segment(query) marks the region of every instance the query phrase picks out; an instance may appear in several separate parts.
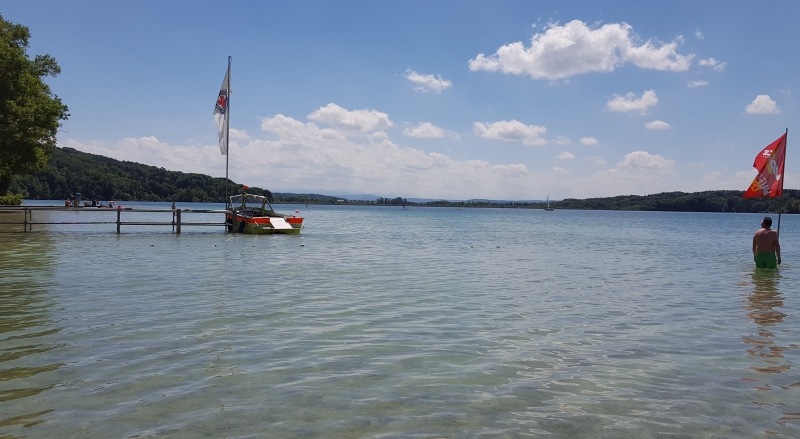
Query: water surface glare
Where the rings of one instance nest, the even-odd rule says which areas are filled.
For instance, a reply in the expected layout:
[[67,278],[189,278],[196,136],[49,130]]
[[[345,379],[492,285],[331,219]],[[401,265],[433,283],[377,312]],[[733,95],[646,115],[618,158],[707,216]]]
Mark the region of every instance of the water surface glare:
[[[300,236],[245,236],[225,234],[220,228],[186,228],[177,236],[168,228],[128,227],[116,234],[114,225],[36,225],[31,233],[0,223],[0,438],[210,437],[275,438],[800,438],[800,331],[798,285],[800,218],[783,214],[781,232],[785,263],[776,271],[754,269],[749,243],[761,215],[541,210],[307,206],[278,206],[280,211],[300,209],[307,222]],[[196,204],[189,207],[213,209],[220,206]]]

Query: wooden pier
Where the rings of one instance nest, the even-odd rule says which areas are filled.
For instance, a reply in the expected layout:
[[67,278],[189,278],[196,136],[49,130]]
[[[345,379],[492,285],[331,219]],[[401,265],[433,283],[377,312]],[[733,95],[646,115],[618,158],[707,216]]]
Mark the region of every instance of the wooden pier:
[[[214,226],[225,230],[226,224],[223,216],[231,211],[225,210],[164,209],[112,208],[82,207],[40,206],[0,206],[0,225],[20,225],[24,232],[32,231],[34,225],[116,225],[116,233],[120,234],[123,226],[171,226],[174,233],[181,234],[182,227],[193,226]],[[88,221],[68,221],[64,220],[52,221],[38,221],[34,219],[34,212],[62,212],[98,215],[105,214],[104,220]],[[186,221],[185,217],[194,214],[218,214],[223,215],[221,222],[208,222]],[[137,221],[130,217],[146,212],[151,214],[162,213],[165,217],[163,221]],[[171,220],[167,220],[167,215],[171,215]],[[18,220],[21,212],[22,220]]]

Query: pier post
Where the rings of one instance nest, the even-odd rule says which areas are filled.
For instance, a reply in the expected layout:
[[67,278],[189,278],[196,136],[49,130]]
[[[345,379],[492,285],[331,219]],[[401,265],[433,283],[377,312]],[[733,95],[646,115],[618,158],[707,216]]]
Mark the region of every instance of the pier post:
[[120,234],[121,224],[121,219],[120,221],[121,215],[121,209],[117,208],[117,218],[116,222],[117,230],[117,234]]
[[181,210],[177,210],[175,211],[176,215],[176,223],[177,221],[176,228],[176,234],[180,234],[181,232]]

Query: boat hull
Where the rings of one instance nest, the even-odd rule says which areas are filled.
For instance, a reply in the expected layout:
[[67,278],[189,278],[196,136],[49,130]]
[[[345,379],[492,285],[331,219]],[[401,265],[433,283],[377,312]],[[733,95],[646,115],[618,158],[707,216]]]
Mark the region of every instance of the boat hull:
[[303,222],[303,217],[250,217],[227,214],[226,221],[228,225],[228,231],[232,233],[253,234],[299,234],[301,230]]

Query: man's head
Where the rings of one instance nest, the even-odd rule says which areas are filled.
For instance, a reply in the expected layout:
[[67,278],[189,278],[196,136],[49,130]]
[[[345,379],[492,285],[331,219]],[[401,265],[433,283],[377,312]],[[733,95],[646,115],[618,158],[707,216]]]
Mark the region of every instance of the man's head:
[[772,224],[772,220],[771,217],[764,217],[761,224],[763,228],[770,228]]

